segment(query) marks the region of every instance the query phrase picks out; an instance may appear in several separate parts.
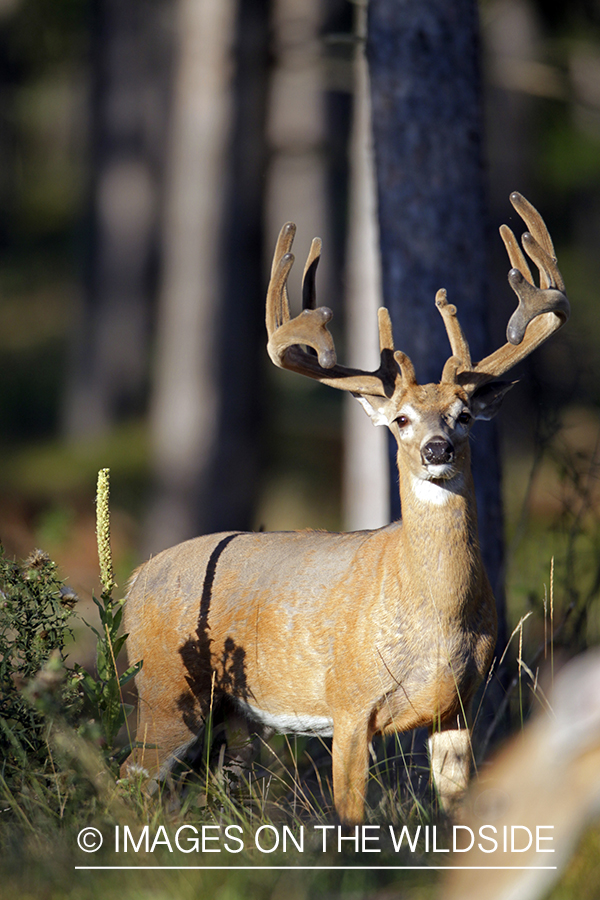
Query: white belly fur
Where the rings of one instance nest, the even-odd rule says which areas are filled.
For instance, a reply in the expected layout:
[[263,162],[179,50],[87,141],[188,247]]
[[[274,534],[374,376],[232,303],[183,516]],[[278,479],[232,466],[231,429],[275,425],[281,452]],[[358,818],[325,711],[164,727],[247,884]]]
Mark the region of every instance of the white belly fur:
[[237,705],[247,717],[261,724],[274,729],[277,733],[291,733],[303,735],[327,737],[333,737],[333,720],[324,716],[314,716],[307,714],[286,713],[282,714],[272,714],[237,699]]

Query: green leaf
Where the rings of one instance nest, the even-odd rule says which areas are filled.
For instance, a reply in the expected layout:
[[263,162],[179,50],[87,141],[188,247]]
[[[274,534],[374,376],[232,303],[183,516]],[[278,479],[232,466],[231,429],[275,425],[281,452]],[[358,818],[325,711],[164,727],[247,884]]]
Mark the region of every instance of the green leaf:
[[115,639],[112,644],[114,657],[116,659],[125,642],[126,637],[123,635]]
[[119,685],[122,687],[135,677],[142,668],[143,661],[140,661],[129,667],[126,671],[122,673],[119,679]]

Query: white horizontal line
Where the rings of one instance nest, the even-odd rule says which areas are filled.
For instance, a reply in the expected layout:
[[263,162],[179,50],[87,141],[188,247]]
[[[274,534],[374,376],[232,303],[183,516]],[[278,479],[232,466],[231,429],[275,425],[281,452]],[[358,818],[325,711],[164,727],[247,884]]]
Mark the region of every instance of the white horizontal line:
[[74,866],[75,870],[221,870],[225,871],[230,870],[305,870],[359,870],[366,871],[371,870],[378,871],[415,870],[430,871],[453,870],[480,870],[499,871],[512,870],[516,871],[535,870],[556,870],[558,866],[341,866],[213,866],[140,866]]

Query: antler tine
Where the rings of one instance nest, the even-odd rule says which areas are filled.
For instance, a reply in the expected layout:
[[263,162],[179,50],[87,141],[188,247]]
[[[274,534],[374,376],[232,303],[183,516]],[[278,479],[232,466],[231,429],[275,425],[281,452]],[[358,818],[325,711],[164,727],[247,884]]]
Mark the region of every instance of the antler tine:
[[522,243],[526,253],[538,268],[540,280],[540,289],[536,288],[527,266],[523,267],[524,260],[512,232],[506,228],[501,231],[513,267],[509,273],[509,281],[519,300],[519,306],[509,321],[507,329],[507,340],[513,344],[520,344],[524,337],[528,324],[539,315],[549,312],[553,312],[562,316],[563,323],[568,317],[570,309],[565,293],[564,281],[558,268],[552,239],[539,212],[519,192],[513,192],[510,198],[512,205],[523,219],[530,230],[522,235]]
[[288,222],[281,228],[277,241],[271,268],[271,276],[267,293],[266,310],[266,321],[268,334],[271,335],[279,327],[290,319],[289,302],[287,288],[287,279],[295,257],[290,253],[296,231],[295,223]]
[[277,240],[271,268],[271,277],[273,277],[282,258],[286,254],[290,252],[296,232],[296,225],[292,222],[287,222],[281,227]]
[[303,274],[302,285],[302,309],[316,309],[316,272],[320,259],[322,246],[322,242],[320,238],[316,237],[312,240],[309,253],[306,262]]
[[391,398],[402,381],[396,358],[401,355],[405,382],[415,378],[411,362],[402,354],[395,354],[391,323],[386,309],[379,310],[380,367],[372,373],[337,365],[334,344],[326,325],[333,315],[329,308],[316,306],[315,276],[321,252],[321,242],[318,237],[313,240],[303,274],[303,311],[294,318],[290,318],[286,284],[294,258],[290,251],[296,227],[288,222],[280,233],[275,251],[267,297],[266,325],[269,339],[267,347],[270,358],[277,366],[303,374],[334,387],[351,392],[357,396]]
[[391,319],[388,309],[382,306],[378,311],[379,344],[380,352],[380,366],[378,370],[378,374],[386,384],[394,386],[394,392],[399,385],[417,384],[416,374],[413,364],[408,355],[401,351],[395,351]]
[[[287,279],[295,258],[290,251],[296,231],[295,223],[288,222],[282,227],[276,244],[267,294],[266,309],[266,323],[268,338],[267,350],[273,362],[280,367],[286,367],[285,356],[289,348],[298,344],[309,346],[318,355],[319,367],[329,369],[335,366],[336,357],[332,339],[326,327],[333,315],[330,309],[326,308],[305,310],[295,319],[291,319],[287,289]],[[305,269],[304,282],[312,264],[312,271],[308,278],[309,292],[311,280],[314,292],[314,271],[318,262],[320,246],[320,239],[314,239]],[[307,355],[306,351],[299,351]]]
[[448,358],[444,366],[441,378],[441,384],[458,384],[458,373],[462,365],[462,360],[458,357],[453,355]]
[[[540,278],[540,289],[554,288],[564,293],[565,288],[563,279],[558,268],[553,243],[547,228],[539,212],[518,192],[513,192],[510,198],[512,204],[529,228],[529,232],[525,232],[522,237],[523,245],[527,254],[538,267]],[[519,270],[522,266],[513,262],[511,257],[511,264]],[[533,284],[533,279],[529,276],[528,280]]]
[[378,317],[379,348],[381,353],[387,350],[394,354],[395,348],[391,320],[388,309],[384,307],[380,307],[377,312]]
[[[525,198],[520,193],[515,191],[510,196],[510,200],[514,208],[525,222],[531,234],[544,251],[546,255],[556,263],[554,246],[550,235],[543,219],[535,207]],[[549,282],[545,285],[541,285],[542,288],[550,287],[553,283]],[[564,291],[564,283],[560,289]]]
[[513,232],[508,226],[503,224],[499,229],[501,237],[504,243],[512,268],[519,270],[528,281],[533,284],[533,278],[526,259],[521,249]]
[[557,265],[556,257],[548,254],[544,247],[540,245],[533,235],[527,232],[522,235],[522,241],[526,251],[529,256],[538,268],[540,277],[540,289],[554,288],[564,293],[565,289],[564,281]]
[[517,295],[519,301],[517,309],[510,318],[507,329],[508,343],[470,369],[462,365],[457,377],[460,383],[472,389],[503,374],[516,365],[547,339],[567,321],[570,313],[570,306],[564,290],[564,282],[557,265],[552,241],[541,215],[521,194],[515,192],[510,197],[511,203],[530,229],[522,237],[522,243],[526,253],[539,269],[540,277],[540,288],[534,285],[529,267],[513,233],[507,226],[502,226],[500,230],[512,267],[508,276],[509,283]]
[[442,316],[449,340],[452,353],[452,357],[457,357],[460,361],[464,369],[471,369],[471,359],[470,350],[467,342],[457,317],[457,311],[456,306],[447,303],[447,293],[445,289],[441,289],[437,291],[435,301],[438,310]]

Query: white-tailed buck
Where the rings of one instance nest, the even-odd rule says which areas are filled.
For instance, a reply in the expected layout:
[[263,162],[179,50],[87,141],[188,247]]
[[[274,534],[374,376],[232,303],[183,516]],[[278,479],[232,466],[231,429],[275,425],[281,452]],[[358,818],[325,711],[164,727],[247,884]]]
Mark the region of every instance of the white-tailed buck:
[[320,240],[313,240],[303,278],[304,311],[291,319],[285,283],[294,259],[290,251],[296,227],[285,224],[277,241],[267,299],[268,353],[275,364],[353,393],[376,424],[387,424],[396,439],[402,519],[378,530],[349,533],[306,532],[254,533],[231,532],[199,537],[162,552],[137,570],[132,581],[125,614],[130,659],[144,659],[139,676],[138,747],[130,759],[160,777],[184,753],[202,729],[211,703],[226,693],[249,719],[283,732],[333,736],[333,785],[335,806],[342,822],[353,823],[363,819],[371,737],[427,725],[433,777],[442,802],[447,808],[466,786],[470,763],[469,715],[472,698],[490,663],[496,638],[496,607],[480,554],[473,483],[470,467],[469,433],[476,418],[491,419],[509,385],[491,383],[527,356],[565,322],[570,312],[550,237],[540,214],[517,192],[510,199],[529,229],[521,238],[526,253],[540,271],[540,287],[535,287],[526,261],[511,230],[500,229],[513,267],[507,277],[520,302],[508,325],[508,343],[477,364],[471,362],[467,341],[443,290],[435,299],[448,333],[451,351],[439,384],[418,385],[410,358],[394,347],[388,311],[379,310],[380,367],[372,373],[339,366],[326,324],[333,314],[326,308],[315,308],[315,270],[320,256]]

